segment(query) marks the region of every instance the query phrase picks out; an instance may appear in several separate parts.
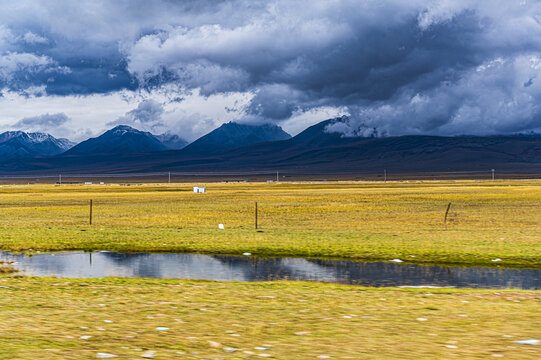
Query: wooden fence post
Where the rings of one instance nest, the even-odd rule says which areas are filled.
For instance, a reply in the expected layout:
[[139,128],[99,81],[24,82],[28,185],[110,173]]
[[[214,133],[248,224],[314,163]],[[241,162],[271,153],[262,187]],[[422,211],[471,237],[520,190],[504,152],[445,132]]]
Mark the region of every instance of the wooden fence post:
[[89,220],[89,224],[92,225],[92,200],[90,200],[90,205]]
[[257,231],[258,227],[258,205],[256,201],[255,203],[255,228]]
[[449,203],[446,210],[444,220],[445,229],[447,230],[447,219],[448,215],[451,205],[451,203]]

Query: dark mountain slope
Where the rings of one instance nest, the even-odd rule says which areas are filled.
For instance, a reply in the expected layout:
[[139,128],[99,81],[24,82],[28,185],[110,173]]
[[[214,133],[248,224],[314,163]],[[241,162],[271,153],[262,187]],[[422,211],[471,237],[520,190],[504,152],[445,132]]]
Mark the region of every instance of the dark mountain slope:
[[222,149],[247,145],[258,143],[285,140],[292,137],[284,131],[278,126],[270,124],[258,125],[247,125],[230,122],[220,126],[220,127],[205,135],[185,147],[184,153],[199,154],[211,154],[220,152]]
[[149,132],[143,132],[124,125],[120,125],[97,137],[86,140],[75,146],[63,154],[63,156],[86,156],[119,154],[123,155],[137,153],[144,153],[167,150],[166,146],[164,145]]

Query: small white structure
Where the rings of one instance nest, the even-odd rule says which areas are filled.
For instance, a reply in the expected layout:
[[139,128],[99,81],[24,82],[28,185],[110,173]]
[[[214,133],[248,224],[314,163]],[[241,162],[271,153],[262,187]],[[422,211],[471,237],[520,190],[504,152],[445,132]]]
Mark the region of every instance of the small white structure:
[[85,182],[85,185],[92,185],[92,182]]
[[221,229],[225,229],[223,224],[218,224],[218,228]]
[[193,192],[196,193],[204,193],[206,192],[206,188],[204,187],[193,187]]

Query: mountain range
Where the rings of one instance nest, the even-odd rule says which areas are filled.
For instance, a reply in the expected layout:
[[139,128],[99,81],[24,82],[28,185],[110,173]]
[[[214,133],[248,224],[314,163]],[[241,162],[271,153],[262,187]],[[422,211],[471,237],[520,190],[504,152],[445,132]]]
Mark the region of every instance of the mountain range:
[[202,172],[239,170],[248,171],[263,171],[282,170],[302,174],[326,174],[382,173],[384,169],[405,173],[427,172],[488,171],[494,167],[501,171],[541,174],[541,137],[534,135],[464,136],[447,137],[439,136],[414,135],[391,137],[345,137],[341,134],[328,131],[329,126],[344,119],[338,118],[324,121],[310,127],[288,140],[255,144],[239,147],[228,148],[212,155],[202,156],[181,152],[158,158],[150,158],[141,164],[146,171],[198,171]]
[[489,171],[493,168],[503,171],[536,174],[541,174],[541,137],[534,135],[464,136],[449,137],[416,135],[391,137],[347,137],[340,133],[328,131],[338,123],[347,122],[348,118],[337,118],[324,121],[310,127],[293,137],[275,125],[248,125],[228,123],[200,138],[180,150],[172,150],[158,139],[166,139],[125,126],[118,126],[95,138],[87,140],[62,153],[57,152],[48,157],[41,156],[30,156],[23,160],[2,162],[0,169],[1,173],[32,173],[39,174],[59,172],[94,173],[164,172],[169,171],[198,173],[235,172],[270,172],[278,170],[301,174],[353,174],[381,172],[385,169],[396,172],[420,172]]

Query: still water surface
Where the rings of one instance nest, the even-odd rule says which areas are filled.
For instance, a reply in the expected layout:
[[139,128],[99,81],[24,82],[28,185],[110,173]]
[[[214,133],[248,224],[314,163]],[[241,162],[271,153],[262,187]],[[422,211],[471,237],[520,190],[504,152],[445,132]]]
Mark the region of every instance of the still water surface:
[[0,252],[0,260],[14,260],[13,266],[25,275],[80,278],[97,278],[112,277],[145,278],[200,279],[227,281],[259,281],[282,280],[314,281],[379,287],[388,286],[426,286],[468,288],[500,288],[541,289],[541,270],[493,268],[472,268],[416,265],[385,262],[370,262],[293,258],[261,258],[249,256],[233,256],[153,253],[77,252],[68,252],[40,254],[29,256]]

